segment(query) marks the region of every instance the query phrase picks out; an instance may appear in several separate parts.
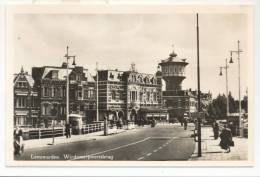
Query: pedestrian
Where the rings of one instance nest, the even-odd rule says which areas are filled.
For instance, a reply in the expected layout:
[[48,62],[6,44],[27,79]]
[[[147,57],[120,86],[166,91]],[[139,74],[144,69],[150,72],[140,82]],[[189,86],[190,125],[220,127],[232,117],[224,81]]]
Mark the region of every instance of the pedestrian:
[[213,126],[214,139],[216,139],[214,140],[218,139],[219,135],[219,126],[217,122],[215,122]]
[[229,122],[228,127],[230,129],[233,136],[236,136],[236,129],[233,123],[234,122]]
[[14,155],[17,156],[21,155],[24,151],[23,135],[22,129],[21,129],[17,126],[15,130],[14,131]]
[[184,130],[187,130],[187,119],[183,119]]
[[69,123],[68,122],[65,126],[65,128],[66,138],[70,138],[71,136],[71,124]]
[[228,153],[231,151],[230,146],[234,146],[234,143],[232,139],[232,135],[231,130],[227,128],[227,125],[224,125],[224,127],[220,135],[220,140],[221,138],[220,144],[219,144],[222,149],[226,150],[227,154]]

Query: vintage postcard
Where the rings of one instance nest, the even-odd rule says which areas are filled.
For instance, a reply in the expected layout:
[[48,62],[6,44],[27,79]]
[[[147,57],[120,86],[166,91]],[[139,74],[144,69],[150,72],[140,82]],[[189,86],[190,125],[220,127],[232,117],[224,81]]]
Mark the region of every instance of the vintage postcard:
[[7,133],[6,142],[7,165],[12,166],[249,166],[253,165],[253,124],[254,118],[252,114],[253,92],[253,62],[252,9],[251,5],[159,5],[79,5],[8,5],[7,10],[7,57],[6,64],[7,104],[6,129]]

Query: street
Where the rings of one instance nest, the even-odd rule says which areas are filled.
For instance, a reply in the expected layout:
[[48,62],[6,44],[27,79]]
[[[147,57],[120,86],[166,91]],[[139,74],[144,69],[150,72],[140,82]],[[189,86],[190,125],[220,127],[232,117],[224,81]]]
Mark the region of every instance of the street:
[[164,124],[158,124],[155,128],[147,127],[130,130],[120,134],[112,135],[106,137],[102,136],[96,139],[56,145],[46,147],[29,149],[24,152],[21,157],[16,157],[16,160],[134,160],[152,161],[183,160],[188,160],[194,151],[195,145],[194,139],[190,137],[194,128],[193,125],[189,125],[187,130],[184,130],[180,125]]

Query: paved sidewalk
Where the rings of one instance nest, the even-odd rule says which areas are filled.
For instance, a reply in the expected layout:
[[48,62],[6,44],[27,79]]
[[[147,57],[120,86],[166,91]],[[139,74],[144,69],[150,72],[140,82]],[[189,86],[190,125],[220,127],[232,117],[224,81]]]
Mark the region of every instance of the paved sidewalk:
[[[82,141],[90,141],[107,137],[107,136],[102,136],[104,135],[104,131],[101,131],[93,133],[78,135],[72,135],[71,138],[66,138],[66,136],[55,137],[54,140],[54,145],[70,143]],[[38,139],[26,140],[24,141],[25,149],[37,148],[51,146],[53,142],[53,138],[45,138],[43,139]],[[125,129],[118,129],[110,133],[109,134],[108,136],[115,134],[123,133],[124,132],[129,131]]]
[[238,160],[248,160],[248,139],[246,138],[237,137],[233,137],[233,142],[234,140],[235,146],[231,148],[231,152],[226,154],[225,150],[221,149],[219,145],[220,139],[214,140],[212,128],[210,127],[202,127],[201,133],[202,135],[202,157],[197,157],[198,150],[196,142],[196,147],[194,152],[190,159],[190,160],[194,161],[203,160],[225,161]]

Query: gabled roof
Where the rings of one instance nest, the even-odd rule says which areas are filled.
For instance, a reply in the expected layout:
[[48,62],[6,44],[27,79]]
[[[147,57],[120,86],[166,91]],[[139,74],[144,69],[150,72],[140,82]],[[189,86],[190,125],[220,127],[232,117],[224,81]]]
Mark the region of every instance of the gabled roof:
[[15,74],[14,75],[14,82],[13,80],[14,84],[15,85],[18,80],[19,82],[19,80],[22,75],[25,76],[26,79],[30,87],[33,87],[34,83],[34,81],[32,77],[32,76],[27,73],[19,72],[21,73]]
[[32,86],[33,88],[34,82],[34,81],[31,75],[25,75],[26,78],[31,88]]

